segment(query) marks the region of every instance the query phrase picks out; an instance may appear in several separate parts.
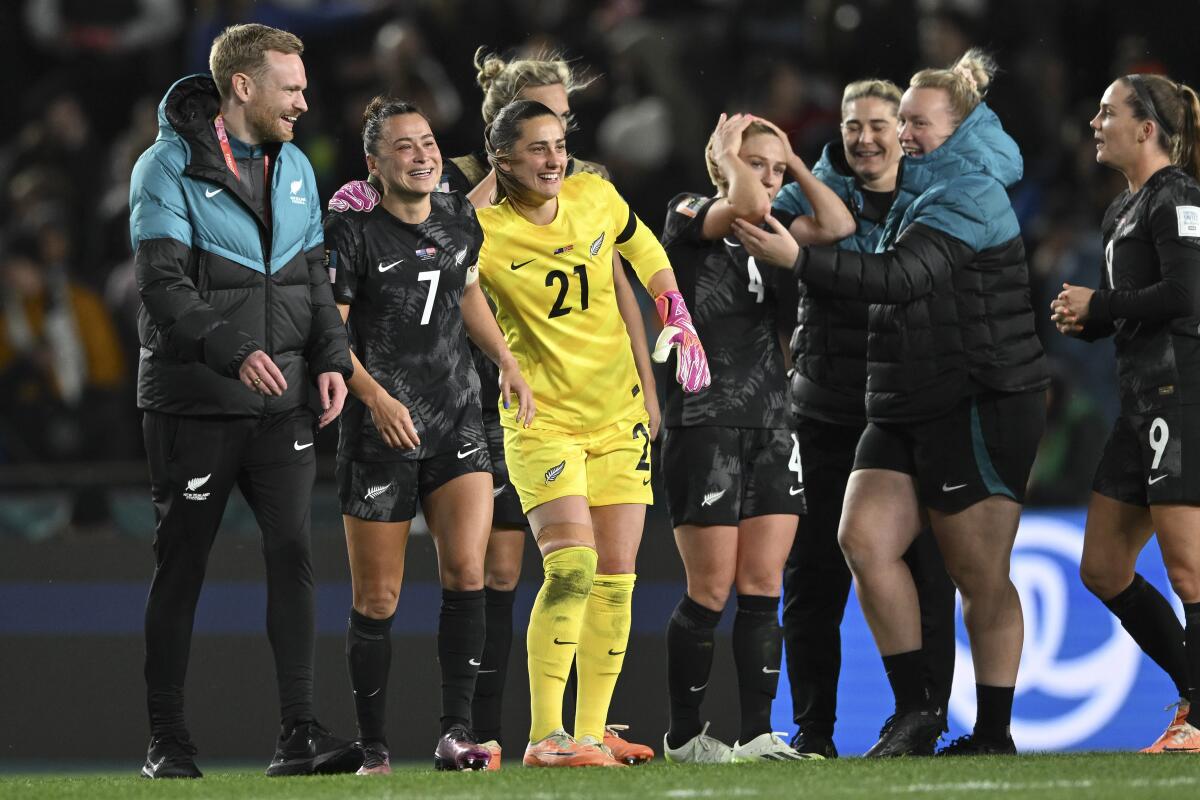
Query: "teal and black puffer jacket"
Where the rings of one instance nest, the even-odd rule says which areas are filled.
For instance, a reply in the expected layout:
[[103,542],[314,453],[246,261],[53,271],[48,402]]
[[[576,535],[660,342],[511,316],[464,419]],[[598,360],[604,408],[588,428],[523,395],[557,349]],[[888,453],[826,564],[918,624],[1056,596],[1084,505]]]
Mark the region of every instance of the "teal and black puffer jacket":
[[[835,296],[817,286],[799,281],[797,324],[791,336],[790,346],[793,364],[790,374],[790,406],[794,414],[836,424],[861,425],[865,423],[865,391],[867,370],[868,302]],[[841,139],[826,144],[821,157],[812,169],[813,175],[832,190],[849,209],[856,223],[855,233],[839,241],[838,248],[867,253],[875,252],[883,236],[885,219],[867,219],[864,215],[864,199],[862,187],[846,160]],[[813,215],[813,207],[796,183],[788,183],[773,201],[773,209],[792,216]],[[910,197],[892,199],[906,205]]]
[[[310,381],[322,372],[338,372],[347,378],[352,372],[345,328],[335,307],[325,266],[320,206],[313,169],[300,149],[289,143],[267,144],[255,152],[269,160],[270,214],[264,216],[226,165],[212,124],[220,106],[217,89],[210,75],[183,77],[169,89],[159,107],[159,135],[134,166],[130,190],[130,228],[141,307],[137,318],[141,346],[136,400],[140,409],[176,414],[253,416],[281,412],[309,404]],[[281,397],[263,397],[238,381],[238,371],[246,357],[256,350],[266,351],[284,375],[288,387]],[[245,146],[235,142],[234,158]]]
[[987,104],[979,104],[939,148],[921,157],[903,157],[896,200],[889,213],[875,254],[828,247],[807,247],[797,263],[801,280],[836,295],[869,302],[867,419],[880,422],[910,422],[942,416],[966,396],[982,391],[1018,392],[1042,390],[1049,384],[1042,347],[1036,335],[1023,240],[1005,188],[1019,180],[1024,166],[1018,149]]

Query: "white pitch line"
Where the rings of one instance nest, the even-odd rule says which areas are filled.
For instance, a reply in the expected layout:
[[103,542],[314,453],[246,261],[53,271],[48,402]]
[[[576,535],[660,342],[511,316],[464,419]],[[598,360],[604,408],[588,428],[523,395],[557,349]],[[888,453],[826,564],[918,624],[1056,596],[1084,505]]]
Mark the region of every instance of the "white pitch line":
[[[926,793],[952,791],[990,791],[1009,792],[1052,789],[1087,789],[1095,786],[1097,782],[1090,780],[1063,780],[1032,782],[992,781],[972,781],[937,783],[923,783],[891,787],[891,793]],[[1200,778],[1184,777],[1174,777],[1159,779],[1136,779],[1115,782],[1131,787],[1144,788],[1148,787],[1163,788],[1200,784]],[[1105,781],[1105,785],[1112,785],[1113,781]]]

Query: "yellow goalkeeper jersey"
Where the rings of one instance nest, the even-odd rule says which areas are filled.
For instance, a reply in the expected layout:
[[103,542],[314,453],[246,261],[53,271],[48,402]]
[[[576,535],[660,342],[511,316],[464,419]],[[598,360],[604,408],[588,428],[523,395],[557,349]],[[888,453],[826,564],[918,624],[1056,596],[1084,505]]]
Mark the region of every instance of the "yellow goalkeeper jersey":
[[[578,173],[565,179],[559,195],[557,217],[549,224],[537,225],[524,218],[506,201],[476,212],[486,237],[479,255],[480,282],[497,307],[497,321],[534,395],[538,412],[533,426],[573,433],[589,432],[645,412],[628,333],[617,306],[613,277],[612,250],[614,246],[630,262],[644,286],[656,272],[671,267],[662,246],[608,181],[591,173]],[[501,412],[503,425],[516,425],[514,411]]]

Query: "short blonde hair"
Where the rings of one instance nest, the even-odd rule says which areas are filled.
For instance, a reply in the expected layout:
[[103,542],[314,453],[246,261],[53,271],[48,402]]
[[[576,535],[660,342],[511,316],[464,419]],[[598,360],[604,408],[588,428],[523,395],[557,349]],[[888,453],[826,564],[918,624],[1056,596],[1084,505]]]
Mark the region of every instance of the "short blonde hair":
[[971,48],[952,67],[941,69],[924,69],[913,75],[910,81],[910,88],[930,88],[941,89],[947,93],[952,118],[956,128],[982,101],[998,68],[994,59],[981,49]]
[[257,80],[266,68],[266,51],[274,51],[286,54],[303,54],[303,42],[290,32],[255,23],[228,26],[214,40],[210,51],[209,66],[221,98],[226,100],[232,93],[231,78],[238,73],[246,73]]
[[898,110],[902,95],[900,88],[895,83],[884,79],[870,78],[853,82],[847,85],[844,90],[841,105],[844,114],[845,106],[859,99],[867,97],[877,98],[890,103]]
[[[721,173],[710,146],[706,146],[705,153],[707,171],[711,181],[718,190],[719,194],[725,194],[728,190],[728,181]],[[743,142],[748,138],[757,135],[766,134],[777,135],[775,130],[762,122],[756,120],[750,123],[743,132],[742,137]]]
[[595,78],[581,78],[576,75],[569,62],[556,52],[543,53],[533,57],[506,62],[496,54],[488,54],[485,47],[480,46],[476,51],[473,62],[477,70],[477,82],[484,94],[481,110],[485,126],[493,121],[500,109],[517,100],[520,93],[527,86],[539,87],[561,84],[568,96],[585,88],[593,82]]

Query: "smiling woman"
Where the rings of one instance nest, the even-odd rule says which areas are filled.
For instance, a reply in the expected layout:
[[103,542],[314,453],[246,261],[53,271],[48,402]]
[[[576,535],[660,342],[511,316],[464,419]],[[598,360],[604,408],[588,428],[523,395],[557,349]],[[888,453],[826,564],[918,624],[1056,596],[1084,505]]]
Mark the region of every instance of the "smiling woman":
[[[617,305],[614,248],[627,258],[656,301],[665,326],[660,342],[663,357],[675,346],[680,350],[678,378],[688,391],[698,391],[710,383],[706,359],[662,248],[608,181],[587,172],[565,177],[568,161],[563,118],[538,101],[518,100],[500,109],[484,133],[489,161],[496,172],[498,202],[478,209],[486,238],[480,253],[480,280],[497,307],[497,319],[514,354],[530,378],[540,411],[531,426],[505,405],[500,414],[510,478],[543,555],[545,578],[531,615],[527,637],[532,723],[524,761],[527,766],[622,766],[603,745],[608,708],[628,643],[636,556],[648,503],[652,501],[649,420],[626,328]],[[562,696],[573,659],[579,675],[575,737],[563,730]]]
[[[1065,284],[1050,310],[1060,332],[1090,340],[1113,335],[1116,348],[1121,410],[1095,473],[1080,570],[1084,583],[1119,619],[1140,647],[1170,675],[1181,695],[1176,715],[1164,733],[1143,752],[1194,752],[1200,749],[1200,541],[1194,534],[1200,521],[1200,473],[1192,466],[1200,441],[1194,434],[1200,371],[1200,154],[1200,100],[1190,87],[1158,75],[1128,74],[1107,87],[1091,125],[1096,142],[1096,161],[1124,174],[1129,187],[1112,202],[1103,220],[1104,262],[1098,290]],[[1186,630],[1160,593],[1135,572],[1135,561],[1152,534],[1157,536],[1172,587],[1183,603]]]
[[1029,302],[1029,276],[1019,226],[1006,192],[1022,173],[1021,153],[982,99],[995,66],[989,57],[973,49],[950,68],[918,71],[901,101],[899,139],[905,150],[897,195],[887,215],[877,253],[806,247],[793,265],[802,281],[830,295],[870,303],[867,355],[866,427],[857,446],[838,536],[895,694],[895,708],[867,756],[930,754],[945,724],[945,709],[928,693],[917,590],[903,558],[928,517],[952,579],[961,593],[977,680],[978,715],[974,732],[943,749],[949,755],[1015,752],[1008,728],[1022,641],[1021,609],[1009,575],[1009,562],[1028,476],[1044,423],[1044,390],[1048,380]]
[[491,474],[479,403],[479,385],[464,332],[499,366],[503,395],[517,394],[522,421],[529,422],[535,413],[532,397],[479,289],[476,267],[482,234],[470,204],[459,194],[435,193],[442,167],[440,150],[426,118],[414,105],[392,98],[376,97],[364,112],[363,143],[368,170],[383,186],[382,202],[366,211],[332,211],[325,222],[327,261],[334,278],[334,297],[349,329],[355,370],[349,384],[351,395],[340,430],[337,476],[352,577],[353,601],[347,638],[347,654],[364,757],[361,775],[390,773],[384,714],[390,657],[390,631],[403,579],[405,546],[417,503],[421,503],[437,548],[443,594],[438,639],[442,684],[441,736],[435,750],[435,767],[450,770],[487,768],[492,756],[471,734],[471,700],[484,645],[483,564],[491,522]]

